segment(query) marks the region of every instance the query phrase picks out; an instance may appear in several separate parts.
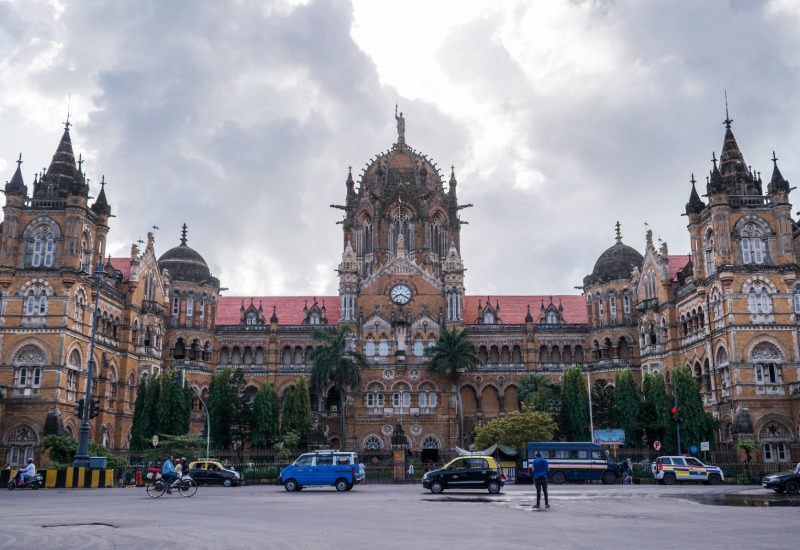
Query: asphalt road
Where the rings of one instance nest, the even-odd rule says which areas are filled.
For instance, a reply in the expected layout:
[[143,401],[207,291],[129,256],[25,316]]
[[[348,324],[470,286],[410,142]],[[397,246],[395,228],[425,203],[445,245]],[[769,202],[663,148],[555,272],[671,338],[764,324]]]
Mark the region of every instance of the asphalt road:
[[[798,548],[798,516],[798,497],[787,497],[756,487],[685,485],[671,487],[653,486],[551,485],[551,510],[535,512],[530,509],[536,493],[531,486],[508,485],[498,496],[482,491],[451,491],[435,496],[416,485],[366,485],[341,494],[332,489],[308,489],[291,494],[276,486],[253,486],[233,488],[201,487],[195,497],[183,498],[176,494],[155,499],[148,497],[143,488],[87,490],[0,491],[0,548],[156,548],[362,549],[467,548],[702,548]],[[737,506],[702,504],[726,499],[737,502]]]

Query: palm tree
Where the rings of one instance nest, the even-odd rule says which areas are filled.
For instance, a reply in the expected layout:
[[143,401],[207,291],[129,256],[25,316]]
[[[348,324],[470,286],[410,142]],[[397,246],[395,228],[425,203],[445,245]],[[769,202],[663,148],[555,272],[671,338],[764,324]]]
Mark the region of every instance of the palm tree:
[[366,357],[354,349],[348,348],[348,336],[351,332],[349,325],[345,324],[340,326],[335,334],[331,334],[317,330],[313,335],[313,340],[322,344],[311,351],[309,355],[312,365],[310,384],[312,391],[321,393],[329,385],[333,385],[339,393],[339,408],[341,416],[341,425],[342,449],[346,444],[345,397],[345,389],[354,387],[360,383],[360,370],[367,367]]
[[458,436],[459,445],[463,445],[463,412],[461,396],[458,383],[462,373],[474,371],[481,362],[472,343],[468,340],[467,331],[453,329],[446,329],[442,332],[438,341],[427,349],[427,354],[431,359],[427,369],[429,373],[443,375],[450,379],[453,384],[457,399],[459,419],[459,432]]

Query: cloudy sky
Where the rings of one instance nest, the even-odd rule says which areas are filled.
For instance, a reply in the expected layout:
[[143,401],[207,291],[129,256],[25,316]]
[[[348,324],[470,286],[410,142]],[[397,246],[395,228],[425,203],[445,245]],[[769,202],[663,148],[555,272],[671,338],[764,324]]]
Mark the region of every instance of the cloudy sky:
[[93,195],[103,174],[114,215],[109,242],[111,254],[122,256],[155,225],[158,255],[178,244],[181,223],[189,225],[189,245],[201,253],[231,295],[334,294],[337,286],[334,270],[341,257],[341,212],[328,206],[343,203],[348,165],[357,169],[396,140],[394,105],[406,114],[406,141],[444,167],[455,166],[461,201],[475,206],[463,211],[462,255],[466,264],[468,294],[571,294],[614,238],[614,223],[620,220],[625,243],[643,251],[646,221],[674,254],[689,252],[684,211],[693,172],[704,188],[712,151],[721,151],[726,89],[734,131],[747,162],[770,177],[773,148],[784,176],[794,184],[800,177],[800,3],[793,0],[581,0],[452,2],[443,0],[121,1],[0,1],[0,179],[11,179],[18,154],[23,153],[23,175],[30,188],[34,173],[48,165],[58,143],[69,105],[75,153],[82,152]]

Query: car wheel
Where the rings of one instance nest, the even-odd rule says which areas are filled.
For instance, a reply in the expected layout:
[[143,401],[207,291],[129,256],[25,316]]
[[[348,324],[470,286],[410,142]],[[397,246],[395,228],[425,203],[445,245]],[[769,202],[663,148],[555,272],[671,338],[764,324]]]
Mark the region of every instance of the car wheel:
[[676,478],[674,474],[665,474],[663,479],[663,483],[666,485],[674,485],[676,482]]
[[299,486],[295,479],[290,479],[285,482],[284,487],[287,492],[291,492],[299,490]]
[[553,483],[558,485],[563,484],[566,482],[566,475],[562,472],[554,472],[551,477],[551,480]]
[[340,492],[347,491],[350,484],[343,478],[339,478],[336,482],[335,484],[336,490]]
[[439,494],[443,492],[444,488],[443,484],[439,481],[435,481],[431,483],[430,488],[431,492],[435,494]]
[[708,477],[708,483],[711,485],[718,485],[720,484],[722,480],[719,474],[710,474]]
[[607,471],[605,472],[604,472],[601,478],[602,483],[606,485],[616,484],[617,477],[615,473],[611,471]]
[[796,480],[789,480],[785,485],[785,489],[787,493],[792,494],[797,494],[800,490],[800,483]]
[[500,492],[501,488],[501,486],[499,482],[493,480],[488,483],[487,488],[490,494],[496,494]]
[[222,484],[223,484],[224,487],[230,487],[232,486],[232,482],[231,479],[227,478],[225,479],[224,479]]

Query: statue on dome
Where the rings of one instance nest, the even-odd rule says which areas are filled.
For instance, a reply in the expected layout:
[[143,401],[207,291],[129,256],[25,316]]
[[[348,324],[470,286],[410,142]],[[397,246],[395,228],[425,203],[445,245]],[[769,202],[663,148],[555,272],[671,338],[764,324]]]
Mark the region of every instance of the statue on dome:
[[397,122],[397,130],[399,138],[404,138],[405,128],[405,121],[402,112],[400,112],[398,117],[397,106],[396,104],[395,114],[395,118]]

